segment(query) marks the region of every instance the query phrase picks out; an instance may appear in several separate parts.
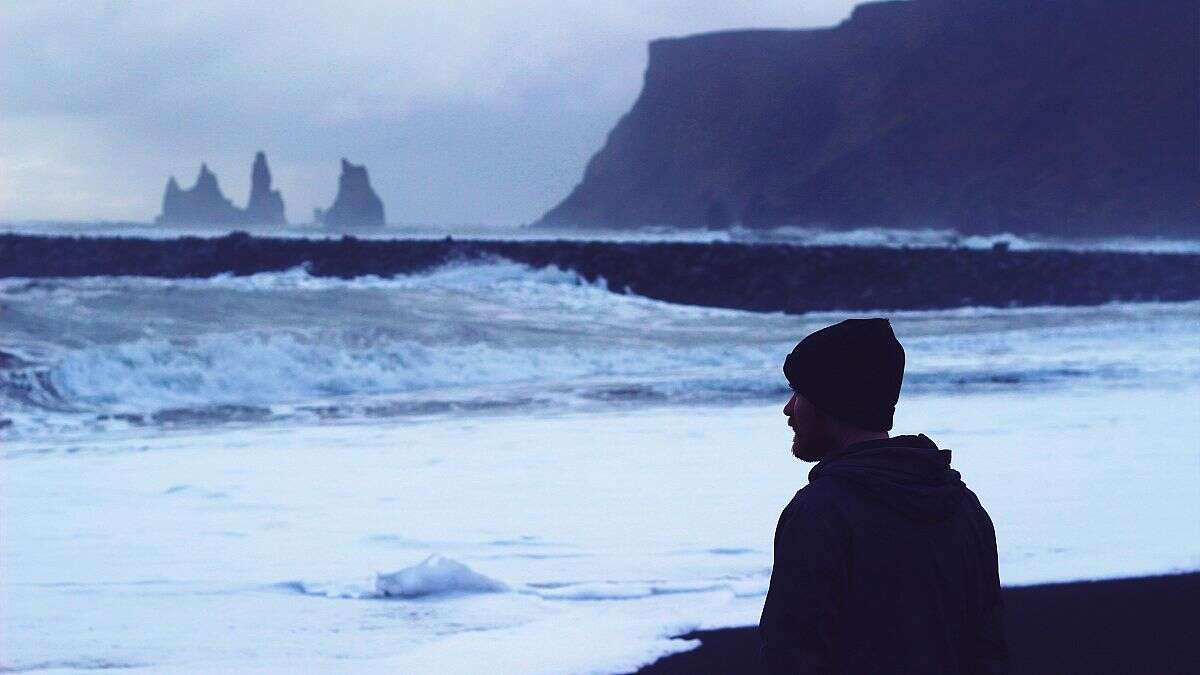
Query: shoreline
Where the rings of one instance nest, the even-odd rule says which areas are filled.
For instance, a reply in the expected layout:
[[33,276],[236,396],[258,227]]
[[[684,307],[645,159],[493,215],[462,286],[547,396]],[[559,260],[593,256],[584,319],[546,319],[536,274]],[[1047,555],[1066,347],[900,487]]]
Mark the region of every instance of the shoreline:
[[677,304],[793,314],[817,311],[919,310],[967,307],[1093,306],[1112,302],[1183,301],[1200,299],[1200,254],[1079,251],[946,248],[904,248],[691,242],[623,243],[587,241],[417,240],[392,241],[348,237],[324,240],[266,238],[238,232],[215,239],[184,237],[168,240],[139,238],[0,235],[0,278],[139,276],[166,278],[208,278],[226,273],[237,276],[304,268],[310,276],[350,279],[367,275],[389,276],[424,272],[447,264],[476,263],[505,259],[537,269],[552,267],[574,271],[580,279],[611,290]]
[[[1061,583],[1003,588],[1005,622],[1011,658],[1011,672],[1025,675],[1086,673],[1091,675],[1149,673],[1164,675],[1200,672],[1200,641],[1196,640],[1196,612],[1200,605],[1200,571],[1155,576]],[[675,675],[687,673],[759,673],[757,626],[737,628],[697,631],[676,637],[701,640],[697,649],[668,656],[636,671],[636,675]]]

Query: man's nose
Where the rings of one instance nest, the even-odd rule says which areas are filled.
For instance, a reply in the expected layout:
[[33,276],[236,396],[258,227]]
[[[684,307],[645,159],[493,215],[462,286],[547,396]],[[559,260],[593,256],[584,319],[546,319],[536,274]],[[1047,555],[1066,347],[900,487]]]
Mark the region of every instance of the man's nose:
[[793,407],[795,402],[795,395],[793,394],[785,405],[783,409],[783,415],[790,417],[792,414]]

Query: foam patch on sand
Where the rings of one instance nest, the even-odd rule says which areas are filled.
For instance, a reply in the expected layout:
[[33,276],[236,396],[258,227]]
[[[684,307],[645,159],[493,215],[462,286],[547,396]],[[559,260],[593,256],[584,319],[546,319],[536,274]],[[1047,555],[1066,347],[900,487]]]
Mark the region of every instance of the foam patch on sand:
[[310,595],[350,599],[417,598],[455,594],[493,593],[510,591],[506,584],[476,572],[463,563],[434,553],[418,564],[393,572],[376,574],[373,584],[299,581],[283,583],[280,587]]
[[376,594],[382,597],[401,597],[408,598],[451,593],[467,593],[500,592],[509,590],[505,584],[475,572],[465,565],[454,560],[435,554],[417,565],[399,570],[393,573],[377,575],[375,585]]

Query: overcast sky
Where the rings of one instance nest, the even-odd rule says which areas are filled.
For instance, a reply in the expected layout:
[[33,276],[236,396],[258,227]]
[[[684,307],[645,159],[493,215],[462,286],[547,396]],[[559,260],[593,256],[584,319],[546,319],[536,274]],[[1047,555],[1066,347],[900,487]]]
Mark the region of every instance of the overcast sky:
[[391,222],[409,224],[514,224],[532,221],[569,192],[609,130],[638,96],[649,39],[725,29],[833,25],[849,14],[853,0],[767,0],[746,5],[726,1],[502,1],[449,0],[388,4],[373,2],[104,2],[86,0],[62,2],[4,2],[0,7],[0,219],[149,220],[157,214],[168,174],[190,188],[202,160],[217,174],[224,193],[240,206],[246,202],[253,152],[264,149],[292,222],[308,222],[314,207],[327,207],[335,195],[340,156],[366,165]]

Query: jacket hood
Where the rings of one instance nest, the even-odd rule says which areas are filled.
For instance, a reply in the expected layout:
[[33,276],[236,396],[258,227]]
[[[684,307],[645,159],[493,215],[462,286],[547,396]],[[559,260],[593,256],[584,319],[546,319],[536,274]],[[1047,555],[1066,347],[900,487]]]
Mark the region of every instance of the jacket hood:
[[934,522],[947,518],[957,510],[966,490],[959,472],[950,468],[951,450],[938,448],[932,440],[923,434],[915,436],[901,436],[853,444],[830,454],[813,467],[809,475],[810,482],[826,477],[837,477],[858,486],[883,503],[913,520],[923,522]]

